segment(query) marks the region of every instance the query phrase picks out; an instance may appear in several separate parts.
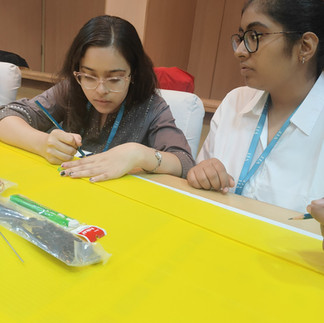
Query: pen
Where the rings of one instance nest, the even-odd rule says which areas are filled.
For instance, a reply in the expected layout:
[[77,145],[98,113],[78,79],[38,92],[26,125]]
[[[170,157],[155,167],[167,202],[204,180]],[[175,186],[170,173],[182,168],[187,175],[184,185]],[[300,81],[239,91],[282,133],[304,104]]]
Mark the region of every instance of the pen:
[[62,226],[63,226],[70,228],[74,228],[76,227],[80,224],[77,220],[70,218],[65,215],[53,210],[43,206],[29,199],[28,198],[18,194],[15,194],[10,196],[10,201],[38,214],[44,216],[50,220]]
[[[35,102],[38,106],[45,114],[48,118],[54,125],[57,128],[64,131],[62,127],[59,124],[47,110],[43,106],[37,99]],[[82,156],[83,157],[87,156],[85,154],[79,146],[77,149]]]
[[307,213],[305,214],[304,214],[290,218],[288,219],[291,220],[298,220],[311,219],[313,218],[311,214]]

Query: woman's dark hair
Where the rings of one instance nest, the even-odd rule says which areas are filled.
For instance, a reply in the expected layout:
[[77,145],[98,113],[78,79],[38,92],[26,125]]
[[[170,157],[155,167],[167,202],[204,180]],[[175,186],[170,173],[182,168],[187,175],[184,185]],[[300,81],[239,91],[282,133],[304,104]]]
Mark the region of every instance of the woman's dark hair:
[[91,19],[82,27],[72,43],[67,55],[58,79],[63,80],[57,88],[56,96],[59,103],[63,106],[68,109],[68,114],[66,124],[70,131],[78,131],[85,126],[86,110],[87,99],[73,75],[73,71],[79,71],[79,64],[85,53],[89,47],[104,47],[113,46],[123,56],[130,66],[131,70],[131,81],[126,98],[126,110],[137,104],[143,102],[155,93],[157,82],[151,59],[145,53],[140,39],[134,26],[126,20],[115,16],[103,15]]
[[257,10],[267,15],[283,26],[283,31],[299,31],[301,34],[284,34],[288,41],[288,50],[291,50],[292,47],[301,36],[306,32],[313,32],[319,38],[319,42],[316,54],[317,68],[317,72],[318,76],[324,69],[324,26],[323,22],[324,18],[324,0],[248,0],[244,7],[243,6],[242,15],[251,4],[256,5]]

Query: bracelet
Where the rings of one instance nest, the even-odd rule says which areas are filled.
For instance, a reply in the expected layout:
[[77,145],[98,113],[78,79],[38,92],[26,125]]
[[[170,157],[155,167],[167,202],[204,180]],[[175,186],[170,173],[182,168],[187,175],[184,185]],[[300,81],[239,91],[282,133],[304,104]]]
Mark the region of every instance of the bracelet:
[[157,165],[153,170],[149,171],[145,170],[146,172],[153,173],[159,168],[157,167],[160,167],[162,160],[162,154],[157,150],[155,150],[154,154],[157,160]]

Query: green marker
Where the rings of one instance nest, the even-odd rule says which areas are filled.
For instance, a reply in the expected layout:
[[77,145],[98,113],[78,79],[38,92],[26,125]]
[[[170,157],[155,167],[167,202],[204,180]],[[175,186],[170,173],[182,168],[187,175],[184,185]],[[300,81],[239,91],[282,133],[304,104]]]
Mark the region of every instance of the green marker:
[[63,214],[60,213],[51,209],[45,207],[21,195],[17,194],[10,196],[10,200],[14,203],[19,205],[23,207],[40,215],[44,216],[50,220],[62,226],[64,226],[70,228],[74,228],[78,226],[79,222],[76,220],[68,217]]

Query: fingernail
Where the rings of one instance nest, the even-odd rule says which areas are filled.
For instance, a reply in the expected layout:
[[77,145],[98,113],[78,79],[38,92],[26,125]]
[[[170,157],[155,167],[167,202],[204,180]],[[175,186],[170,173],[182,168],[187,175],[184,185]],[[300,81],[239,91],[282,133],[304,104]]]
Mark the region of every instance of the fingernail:
[[62,171],[62,167],[58,167],[57,171],[58,170],[60,173]]
[[65,176],[65,174],[66,176],[65,171],[61,171],[60,174],[60,176]]
[[73,174],[73,172],[69,172],[68,175],[68,176],[72,176]]
[[93,183],[96,181],[92,178],[90,178],[89,181]]

